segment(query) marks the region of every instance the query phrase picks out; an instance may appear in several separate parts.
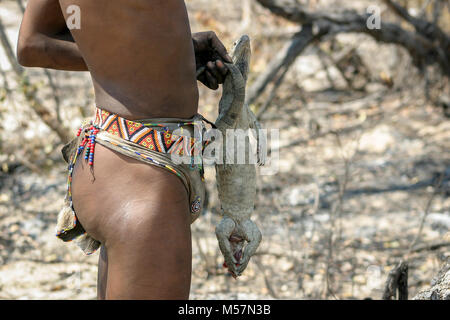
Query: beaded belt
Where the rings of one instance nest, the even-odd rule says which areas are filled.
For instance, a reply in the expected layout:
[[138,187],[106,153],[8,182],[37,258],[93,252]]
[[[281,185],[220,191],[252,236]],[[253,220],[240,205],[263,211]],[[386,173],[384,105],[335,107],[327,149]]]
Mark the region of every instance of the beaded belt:
[[[88,126],[82,125],[77,134],[78,138],[84,132],[84,137],[81,142],[77,152],[78,156],[86,146],[84,158],[90,163],[88,164],[92,166],[94,162],[94,156],[96,140],[96,136],[101,130],[125,140],[132,142],[154,151],[163,153],[176,154],[180,156],[192,156],[194,147],[203,142],[197,139],[180,135],[176,135],[171,131],[166,123],[162,124],[158,123],[149,123],[142,121],[131,121],[102,109],[97,109],[95,117]],[[183,126],[196,125],[196,121],[182,122],[174,124],[183,131]],[[202,120],[208,121],[201,116]]]
[[[72,177],[77,159],[84,152],[84,159],[88,161],[89,165],[93,171],[95,149],[96,143],[105,143],[127,151],[128,154],[134,154],[136,159],[141,157],[144,162],[150,162],[158,166],[169,170],[181,178],[185,183],[191,176],[180,166],[173,165],[170,161],[162,160],[153,152],[183,156],[188,156],[192,162],[187,171],[198,171],[200,179],[204,181],[203,161],[194,163],[193,159],[198,156],[202,157],[203,148],[209,143],[202,141],[203,130],[206,130],[202,121],[206,122],[215,127],[213,123],[198,115],[189,120],[169,118],[131,121],[109,112],[101,109],[97,109],[93,121],[85,122],[77,131],[77,139],[72,141],[78,145],[66,158],[69,164],[67,185],[66,204],[58,221],[59,228],[56,235],[65,241],[70,241],[85,232],[79,224],[73,207],[72,196]],[[200,210],[203,196],[201,192],[193,192],[191,202],[191,212],[196,214]],[[94,252],[98,245],[97,241],[87,237],[83,246],[91,246],[85,252]],[[198,184],[187,181],[189,190],[198,191]],[[200,138],[196,132],[196,126],[200,126]],[[146,152],[141,148],[145,148],[152,152]],[[195,151],[200,151],[200,155],[196,154]],[[189,134],[184,134],[184,130]],[[191,137],[194,132],[194,138]]]

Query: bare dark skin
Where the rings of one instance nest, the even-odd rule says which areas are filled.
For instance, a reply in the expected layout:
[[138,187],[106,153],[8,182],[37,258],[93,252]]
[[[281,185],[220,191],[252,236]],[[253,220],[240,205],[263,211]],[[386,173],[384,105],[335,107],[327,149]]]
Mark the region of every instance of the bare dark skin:
[[[23,66],[75,71],[89,71],[94,85],[97,106],[130,119],[162,117],[190,118],[198,112],[198,94],[196,70],[205,65],[206,71],[197,79],[213,90],[224,81],[227,70],[223,62],[231,61],[224,46],[213,32],[191,34],[186,8],[183,0],[29,0],[20,31],[18,46],[18,60]],[[75,167],[72,188],[74,207],[78,217],[87,232],[102,243],[99,261],[98,299],[188,299],[191,279],[191,252],[190,215],[187,192],[180,179],[168,171],[128,158],[98,144],[95,150],[94,179],[88,165],[79,160]],[[66,12],[69,5],[77,5],[81,10],[81,28],[68,30],[65,20],[71,16]]]

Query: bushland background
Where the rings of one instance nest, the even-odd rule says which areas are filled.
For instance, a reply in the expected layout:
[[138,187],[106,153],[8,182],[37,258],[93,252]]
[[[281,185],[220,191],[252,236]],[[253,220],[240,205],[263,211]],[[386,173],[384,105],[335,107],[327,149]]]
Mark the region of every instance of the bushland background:
[[[450,18],[448,1],[432,0],[389,1],[287,0],[234,0],[222,1],[186,0],[193,32],[214,30],[228,47],[242,34],[249,34],[252,40],[253,53],[247,98],[266,129],[280,129],[278,173],[258,177],[258,199],[254,217],[263,234],[263,242],[244,275],[236,281],[225,273],[213,228],[220,219],[214,168],[207,168],[206,174],[209,197],[208,211],[193,225],[193,256],[192,299],[351,299],[412,298],[421,290],[429,287],[433,278],[449,258],[450,229],[450,94],[449,90]],[[0,299],[95,299],[97,254],[87,257],[73,244],[64,244],[54,237],[55,220],[65,195],[66,167],[59,152],[64,142],[72,136],[84,117],[89,116],[95,107],[89,74],[35,69],[22,69],[15,61],[15,48],[25,0],[0,0],[0,233]],[[211,92],[200,84],[200,112],[210,119],[215,120],[221,91]],[[366,23],[371,15],[366,12],[372,4],[381,12],[381,29],[370,29]],[[448,298],[441,288],[433,297]]]

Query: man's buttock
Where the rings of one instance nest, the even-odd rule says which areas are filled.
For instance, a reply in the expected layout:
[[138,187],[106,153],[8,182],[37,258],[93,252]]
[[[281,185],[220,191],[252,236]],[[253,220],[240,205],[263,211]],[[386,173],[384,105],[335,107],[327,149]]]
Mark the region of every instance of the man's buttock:
[[[187,193],[188,203],[192,223],[200,214],[204,204],[205,190],[203,172],[202,152],[204,145],[201,139],[202,133],[205,129],[204,118],[199,115],[191,119],[150,119],[138,121],[131,121],[101,109],[97,109],[94,119],[89,123],[81,127],[77,133],[79,137],[62,151],[69,163],[69,171],[66,204],[59,216],[57,226],[57,236],[65,242],[79,238],[78,244],[85,253],[89,254],[93,252],[100,246],[100,242],[91,237],[81,225],[77,218],[72,197],[72,180],[75,163],[80,162],[92,169],[92,179],[95,179],[95,168],[102,166],[101,162],[96,161],[95,147],[99,144],[118,153],[123,156],[163,169],[181,181]],[[125,189],[136,180],[142,180],[142,176],[132,177],[132,171],[113,167],[110,173],[111,178],[118,182],[112,184],[111,194],[117,194],[117,189]],[[146,196],[129,194],[124,190],[123,195],[124,202],[131,201],[136,197]],[[161,201],[175,201],[178,195],[168,192]],[[127,172],[127,176],[121,176],[121,170]],[[103,195],[107,194],[106,190],[101,190]],[[77,189],[84,188],[78,184]],[[132,165],[124,162],[124,166]],[[146,184],[140,181],[140,185]],[[185,163],[180,163],[181,159]]]

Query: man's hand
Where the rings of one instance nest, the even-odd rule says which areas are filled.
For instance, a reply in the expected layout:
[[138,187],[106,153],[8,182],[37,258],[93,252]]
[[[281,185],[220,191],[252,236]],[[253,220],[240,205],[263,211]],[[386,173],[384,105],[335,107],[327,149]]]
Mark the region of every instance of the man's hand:
[[216,90],[218,89],[219,85],[223,83],[228,72],[228,69],[223,62],[232,63],[231,57],[229,56],[225,47],[214,32],[210,31],[206,32],[203,32],[192,34],[195,53],[197,71],[204,67],[204,71],[198,76],[198,80],[211,89]]

